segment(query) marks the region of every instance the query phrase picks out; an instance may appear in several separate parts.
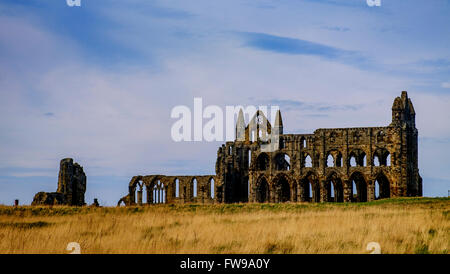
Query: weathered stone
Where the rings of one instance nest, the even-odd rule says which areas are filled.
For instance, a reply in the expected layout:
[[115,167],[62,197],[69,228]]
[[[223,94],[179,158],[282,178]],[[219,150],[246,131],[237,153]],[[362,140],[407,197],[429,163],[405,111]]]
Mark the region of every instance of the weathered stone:
[[[195,202],[202,203],[265,202],[363,202],[381,198],[412,196],[422,196],[422,179],[419,174],[418,163],[418,132],[415,125],[415,111],[412,103],[405,91],[395,99],[392,108],[392,121],[388,127],[377,127],[317,129],[313,134],[283,134],[283,125],[281,113],[277,113],[275,124],[273,128],[262,112],[258,111],[246,127],[240,111],[236,128],[236,142],[227,142],[218,149],[215,169],[217,175],[195,176],[175,176],[153,175],[133,177],[129,184],[128,195],[119,200],[127,205],[165,203],[180,203]],[[260,129],[266,129],[268,133],[276,132],[280,135],[275,143],[259,134]],[[242,130],[245,126],[245,135],[243,139]]]
[[58,180],[58,185],[57,192],[63,193],[67,201],[68,205],[72,205],[79,206],[85,205],[84,197],[86,189],[86,176],[83,170],[83,167],[78,164],[73,162],[73,159],[67,158],[60,161],[60,168]]
[[94,201],[92,205],[91,206],[95,207],[99,207],[100,206],[98,202],[98,199],[96,198],[94,198]]
[[63,194],[58,192],[50,192],[52,193],[46,192],[38,192],[34,197],[33,201],[31,205],[65,205],[67,202]]
[[32,205],[47,205],[60,204],[78,206],[82,206],[86,204],[84,199],[86,188],[86,176],[83,170],[83,167],[76,163],[73,163],[73,159],[69,158],[61,159],[58,182],[57,192],[47,193],[49,192],[40,192],[35,195]]

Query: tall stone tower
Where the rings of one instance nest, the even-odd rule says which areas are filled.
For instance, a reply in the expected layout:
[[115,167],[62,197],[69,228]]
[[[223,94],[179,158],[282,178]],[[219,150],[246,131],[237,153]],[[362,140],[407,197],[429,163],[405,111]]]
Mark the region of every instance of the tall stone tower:
[[399,188],[400,192],[400,196],[423,196],[422,179],[419,174],[418,165],[418,131],[415,124],[415,116],[416,114],[411,99],[409,99],[406,91],[403,91],[400,97],[395,98],[392,108],[392,122],[390,126],[396,128],[397,138],[398,139],[397,152],[400,156],[395,158],[400,162],[397,163],[400,168]]
[[72,205],[79,206],[85,205],[85,199],[84,199],[86,188],[86,176],[83,170],[83,167],[78,164],[73,162],[73,159],[69,158],[61,159],[60,168],[58,180],[58,185],[57,192],[61,193],[64,195],[68,205]]

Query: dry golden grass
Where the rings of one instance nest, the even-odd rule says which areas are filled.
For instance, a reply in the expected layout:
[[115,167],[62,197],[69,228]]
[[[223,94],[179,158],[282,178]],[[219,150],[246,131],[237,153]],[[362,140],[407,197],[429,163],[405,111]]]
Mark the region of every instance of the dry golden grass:
[[121,208],[23,207],[16,208],[0,206],[0,253],[68,253],[65,248],[69,242],[78,242],[81,246],[81,253],[370,253],[366,249],[368,242],[379,242],[382,253],[441,253],[448,254],[450,237],[450,200],[446,198],[433,199],[429,198],[403,198],[360,204],[246,204],[222,205],[165,205]]

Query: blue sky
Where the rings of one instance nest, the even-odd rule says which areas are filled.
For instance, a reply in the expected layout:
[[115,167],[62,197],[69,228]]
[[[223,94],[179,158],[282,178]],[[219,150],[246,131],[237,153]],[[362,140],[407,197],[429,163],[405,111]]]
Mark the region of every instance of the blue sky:
[[280,106],[286,133],[311,133],[317,128],[336,127],[382,126],[390,124],[392,101],[406,89],[415,106],[420,139],[419,150],[419,168],[424,181],[424,194],[428,196],[445,196],[450,188],[449,152],[450,148],[450,21],[450,0],[415,1],[383,0],[381,7],[369,7],[364,0],[334,1],[330,0],[278,1],[195,1],[81,0],[81,7],[68,7],[65,0],[2,0],[0,6],[0,202],[11,205],[16,197],[23,203],[30,203],[36,191],[55,191],[60,158],[71,157],[84,166],[88,178],[87,203],[98,197],[102,204],[113,205],[127,192],[127,184],[134,174],[213,174],[218,142],[173,142],[170,137],[170,128],[174,121],[169,114],[175,105],[193,106],[193,97],[203,97],[203,105],[243,105],[276,104]]

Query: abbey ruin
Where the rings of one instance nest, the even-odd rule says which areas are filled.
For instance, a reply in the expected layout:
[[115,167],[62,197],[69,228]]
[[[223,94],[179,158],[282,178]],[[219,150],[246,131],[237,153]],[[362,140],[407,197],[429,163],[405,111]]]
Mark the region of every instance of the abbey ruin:
[[57,192],[38,192],[33,199],[32,205],[62,205],[81,206],[85,205],[86,180],[86,176],[83,170],[83,167],[74,162],[72,158],[65,158],[60,161],[60,167],[58,179]]
[[[418,132],[415,125],[415,110],[405,90],[400,97],[395,98],[392,108],[392,122],[384,127],[342,128],[318,129],[312,134],[283,134],[282,113],[278,112],[273,127],[262,112],[258,111],[246,126],[243,115],[240,111],[236,127],[237,137],[240,128],[245,135],[218,148],[215,168],[216,175],[188,176],[171,176],[157,175],[135,176],[130,181],[127,195],[120,199],[118,204],[133,205],[168,203],[189,203],[284,202],[363,202],[392,197],[422,196],[422,179],[419,174],[418,165]],[[277,133],[277,138],[268,140],[261,132],[262,127],[268,134]],[[268,145],[276,149],[267,151],[264,147]]]

